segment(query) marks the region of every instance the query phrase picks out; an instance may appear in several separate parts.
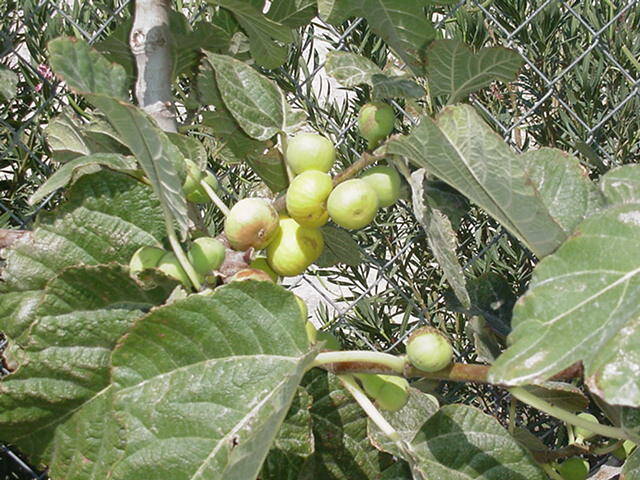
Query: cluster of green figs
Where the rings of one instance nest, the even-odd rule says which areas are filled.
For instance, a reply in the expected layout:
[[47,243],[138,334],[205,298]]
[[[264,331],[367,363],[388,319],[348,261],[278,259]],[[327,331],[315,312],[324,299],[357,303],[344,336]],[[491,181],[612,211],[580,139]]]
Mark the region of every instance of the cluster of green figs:
[[[366,170],[357,178],[352,178],[334,185],[334,180],[329,173],[335,164],[336,150],[330,139],[315,133],[300,133],[289,140],[284,152],[284,157],[292,178],[285,197],[286,211],[279,213],[268,199],[248,197],[239,201],[227,212],[224,224],[224,238],[201,237],[192,241],[187,256],[202,283],[216,283],[217,272],[224,261],[227,247],[237,251],[264,252],[255,257],[249,266],[253,272],[238,272],[235,279],[257,278],[264,277],[276,281],[278,277],[295,276],[304,272],[321,254],[324,248],[324,239],[320,229],[330,218],[338,225],[351,230],[360,229],[371,223],[379,209],[390,206],[396,202],[401,192],[401,180],[397,171],[389,165],[377,165]],[[359,130],[371,149],[389,135],[393,128],[394,112],[391,106],[383,102],[365,104],[361,109],[358,118]],[[187,286],[191,285],[189,278],[175,254],[157,247],[143,247],[132,256],[130,268],[133,273],[150,268],[156,268]],[[207,202],[219,187],[215,178],[210,172],[202,172],[195,163],[187,160],[183,189],[186,199],[195,203]]]

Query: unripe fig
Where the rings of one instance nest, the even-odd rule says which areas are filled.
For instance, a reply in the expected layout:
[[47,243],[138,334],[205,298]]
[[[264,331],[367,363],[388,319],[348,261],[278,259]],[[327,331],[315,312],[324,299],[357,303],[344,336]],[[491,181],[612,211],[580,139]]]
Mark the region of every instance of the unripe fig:
[[317,343],[317,336],[318,332],[316,328],[313,324],[312,322],[307,320],[305,324],[305,328],[307,336],[309,343],[313,345],[313,344]]
[[258,250],[265,248],[273,239],[278,229],[278,214],[271,204],[265,200],[260,198],[246,198],[236,203],[231,209],[225,220],[224,227],[224,231],[229,243],[233,249],[243,251],[252,247]]
[[303,273],[322,253],[324,246],[324,240],[320,230],[299,225],[295,220],[287,216],[281,216],[278,228],[272,242],[267,246],[267,259],[269,264],[279,276],[294,276]]
[[131,258],[129,264],[130,273],[136,273],[148,269],[157,267],[161,259],[167,252],[160,248],[148,246],[143,246],[136,251]]
[[267,258],[260,256],[251,261],[249,266],[252,268],[261,270],[268,274],[274,283],[277,283],[279,277],[277,273],[272,269],[268,263]]
[[196,163],[191,160],[187,159],[185,160],[186,170],[186,176],[182,187],[184,192],[185,196],[189,196],[193,191],[199,187],[199,181],[203,178],[204,174],[200,169]]
[[160,260],[157,268],[168,276],[180,282],[186,286],[190,286],[190,281],[186,273],[180,264],[179,261],[173,252],[166,252],[164,256]]
[[415,331],[409,338],[407,345],[407,355],[412,365],[418,369],[427,372],[435,372],[444,369],[452,362],[453,354],[453,350],[450,343],[447,338],[435,329],[424,327]]
[[[574,431],[575,435],[578,440],[589,440],[596,436],[596,433],[581,427],[575,426]],[[583,419],[594,423],[599,424],[598,420],[594,415],[584,412],[577,415],[579,417]]]
[[393,129],[395,117],[393,109],[389,104],[382,102],[374,102],[363,105],[360,110],[358,118],[358,125],[360,133],[368,142],[369,148],[373,148],[390,134]]
[[566,480],[586,480],[589,470],[589,463],[584,459],[577,457],[572,457],[561,463],[558,468],[558,473]]
[[217,239],[209,237],[200,237],[193,241],[192,245],[188,253],[188,257],[194,268],[197,273],[204,275],[212,271],[218,269],[224,260],[226,250],[224,245]]
[[361,175],[361,179],[368,183],[375,191],[377,195],[380,208],[385,208],[394,204],[400,196],[401,192],[401,179],[399,174],[395,168],[388,166],[376,166],[367,170]]
[[327,208],[330,216],[334,222],[343,227],[349,229],[360,229],[371,223],[377,212],[378,206],[378,198],[376,192],[368,183],[361,179],[351,179],[337,185],[330,194],[327,203]]
[[264,281],[273,283],[273,281],[269,275],[265,272],[261,270],[252,268],[248,268],[239,271],[234,274],[231,278],[226,281],[228,283],[239,281],[253,280],[258,281]]
[[[199,182],[188,194],[185,190],[186,198],[189,202],[196,203],[207,203],[211,200],[209,196]],[[215,176],[211,172],[206,172],[202,180],[210,186],[214,191],[218,191],[219,187],[219,184]]]
[[331,141],[325,137],[314,133],[300,133],[289,141],[285,155],[287,163],[291,169],[296,175],[308,170],[318,170],[322,172],[328,172],[332,167],[335,161],[336,151]]
[[405,378],[391,375],[377,375],[384,381],[380,388],[376,397],[376,402],[379,407],[384,410],[393,411],[399,410],[407,403],[409,395],[408,389],[409,385]]
[[326,202],[333,188],[333,183],[330,175],[326,173],[315,170],[308,170],[298,175],[291,181],[286,194],[286,207],[290,216],[302,226],[318,228],[325,224],[328,220],[329,215],[327,211]]

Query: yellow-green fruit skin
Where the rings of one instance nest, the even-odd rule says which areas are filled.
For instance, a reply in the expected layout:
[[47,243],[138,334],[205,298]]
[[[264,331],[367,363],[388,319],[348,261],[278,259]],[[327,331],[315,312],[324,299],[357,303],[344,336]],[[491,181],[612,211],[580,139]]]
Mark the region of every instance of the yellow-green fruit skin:
[[315,170],[308,170],[298,175],[291,181],[286,194],[286,207],[290,216],[302,226],[318,228],[324,225],[328,221],[329,215],[327,211],[326,202],[333,188],[332,178],[329,174]]
[[566,480],[586,480],[589,470],[589,465],[587,461],[578,457],[572,457],[561,463],[558,468],[558,473]]
[[[581,427],[574,427],[574,432],[576,437],[580,439],[589,440],[597,435],[593,432]],[[596,417],[591,414],[583,412],[577,416],[585,420],[598,424],[599,423]]]
[[370,168],[363,173],[360,178],[369,184],[375,191],[377,195],[380,208],[385,208],[394,204],[400,196],[401,192],[401,180],[400,176],[395,168],[381,165]]
[[361,179],[352,179],[341,183],[335,187],[329,196],[327,203],[327,208],[330,216],[335,223],[347,229],[360,229],[370,224],[377,212],[378,208],[378,198],[376,192],[368,183]]
[[267,260],[272,269],[280,276],[295,276],[304,272],[322,253],[324,246],[324,241],[321,230],[302,226],[290,217],[282,216],[279,222],[279,226],[273,239],[267,248]]
[[418,369],[427,372],[434,372],[439,371],[449,366],[452,361],[453,355],[453,350],[451,345],[447,339],[439,333],[429,329],[421,330],[415,332],[409,339],[407,346],[407,355],[412,365]]
[[358,118],[358,126],[360,133],[369,143],[369,148],[375,147],[379,142],[387,137],[393,129],[395,117],[393,109],[390,105],[383,102],[374,102],[363,105],[360,110]]
[[[201,204],[202,203],[207,203],[211,200],[209,196],[204,189],[199,183],[198,185],[186,194],[186,198],[189,202]],[[203,179],[214,191],[218,190],[219,186],[218,182],[215,176],[209,172],[206,172]]]
[[308,309],[307,305],[302,298],[297,295],[293,294],[300,310],[301,318],[305,321],[307,320],[308,316]]
[[187,159],[185,160],[186,170],[186,174],[184,182],[182,187],[184,193],[186,197],[194,190],[199,187],[199,181],[203,178],[204,174],[200,169],[196,163],[192,161]]
[[250,262],[250,267],[252,268],[261,270],[268,274],[274,283],[277,283],[279,277],[277,273],[272,269],[268,263],[267,258],[261,256],[256,258]]
[[293,172],[297,175],[305,171],[312,170],[317,170],[323,172],[328,172],[332,167],[335,161],[336,154],[335,149],[331,141],[325,137],[312,133],[300,133],[289,141],[285,156],[287,163]]
[[167,252],[160,248],[148,246],[143,246],[136,251],[130,259],[129,268],[131,273],[136,273],[151,268],[155,268],[159,264],[160,260]]
[[188,257],[197,273],[204,275],[219,268],[223,263],[225,256],[225,246],[217,239],[209,237],[200,237],[193,241],[192,245],[188,253]]
[[234,274],[230,279],[226,280],[227,283],[250,280],[262,282],[268,282],[273,283],[273,281],[269,275],[265,272],[261,270],[252,268],[248,268],[239,271]]
[[313,344],[317,343],[317,336],[318,332],[316,328],[313,324],[313,323],[307,320],[305,324],[305,328],[309,344]]
[[231,209],[225,220],[224,228],[225,234],[230,244],[233,249],[243,251],[252,247],[258,250],[265,248],[274,238],[278,229],[278,214],[271,204],[265,200],[260,198],[245,198],[236,203]]
[[397,376],[383,375],[378,376],[384,381],[376,397],[376,402],[381,409],[389,411],[398,411],[407,403],[409,394],[408,391],[409,385],[406,379]]
[[180,282],[185,286],[189,286],[190,284],[189,278],[184,270],[173,252],[167,252],[160,260],[157,268],[168,276]]

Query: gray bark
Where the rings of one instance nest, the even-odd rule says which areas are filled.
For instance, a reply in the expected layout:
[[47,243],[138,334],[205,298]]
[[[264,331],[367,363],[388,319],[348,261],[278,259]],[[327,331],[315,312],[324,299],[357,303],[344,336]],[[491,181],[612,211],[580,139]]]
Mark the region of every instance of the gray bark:
[[171,89],[174,56],[172,50],[172,41],[169,26],[169,20],[170,0],[136,0],[133,26],[130,35],[130,46],[136,60],[137,70],[136,95],[139,106],[154,118],[164,131],[177,132],[176,116]]

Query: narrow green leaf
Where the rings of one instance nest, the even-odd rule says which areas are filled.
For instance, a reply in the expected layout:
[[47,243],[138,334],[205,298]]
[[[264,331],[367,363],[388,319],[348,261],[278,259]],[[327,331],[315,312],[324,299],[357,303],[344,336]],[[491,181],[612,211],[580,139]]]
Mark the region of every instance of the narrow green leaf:
[[418,471],[427,478],[452,478],[486,480],[508,479],[513,480],[543,480],[547,477],[535,461],[500,425],[495,419],[472,407],[464,405],[448,405],[443,407],[424,424],[411,443],[418,457],[418,464],[414,466],[414,471]]
[[483,48],[474,54],[464,43],[457,40],[449,39],[435,40],[429,48],[427,54],[427,75],[432,96],[448,95],[450,104],[460,100],[470,93],[476,91],[489,85],[492,81],[499,80],[506,82],[514,80],[518,71],[524,63],[518,52],[501,47]]
[[538,191],[534,188],[532,180],[527,177],[523,160],[512,152],[503,140],[484,123],[472,107],[464,105],[446,108],[435,122],[426,116],[409,136],[402,137],[387,144],[388,152],[403,156],[419,167],[423,167],[461,192],[483,208],[540,257],[547,255],[555,250],[566,238],[567,234],[550,214]]
[[50,63],[55,73],[67,83],[68,87],[77,92],[101,94],[110,96],[120,100],[128,100],[128,84],[125,70],[121,65],[111,63],[101,54],[89,46],[86,42],[68,37],[61,37],[49,42]]
[[311,359],[304,324],[300,321],[299,308],[292,294],[280,287],[264,282],[245,281],[219,288],[210,296],[195,295],[155,310],[136,324],[112,356],[114,380],[118,389],[115,400],[117,417],[121,419],[130,440],[122,460],[113,466],[113,479],[152,478],[160,471],[168,478],[176,480],[218,478],[228,480],[255,479],[290,406],[301,378]]
[[608,203],[640,203],[640,165],[625,165],[620,167],[612,169],[600,178],[600,188]]
[[84,175],[94,173],[105,167],[110,169],[127,173],[135,171],[137,166],[135,159],[115,154],[110,154],[104,153],[85,156],[74,159],[65,164],[52,175],[36,191],[29,199],[29,203],[33,205],[38,203],[48,195],[58,189],[66,186],[72,184]]
[[301,120],[296,113],[292,111],[282,91],[271,81],[243,62],[224,55],[208,54],[208,58],[214,68],[219,89],[225,104],[235,119],[245,132],[251,137],[258,140],[267,140],[279,132],[285,132],[291,130]]
[[325,247],[321,255],[315,263],[317,265],[323,268],[327,268],[339,263],[343,263],[350,266],[358,266],[362,261],[362,256],[360,248],[353,238],[347,231],[330,226],[324,226],[322,231],[325,242]]
[[489,381],[518,385],[542,381],[578,361],[583,362],[590,389],[610,404],[640,406],[640,378],[633,372],[640,355],[640,305],[637,301],[640,289],[640,206],[636,204],[624,204],[611,207],[586,219],[556,253],[541,261],[535,269],[528,291],[517,303],[512,321],[513,331],[509,338],[510,346],[498,359],[490,370]]

